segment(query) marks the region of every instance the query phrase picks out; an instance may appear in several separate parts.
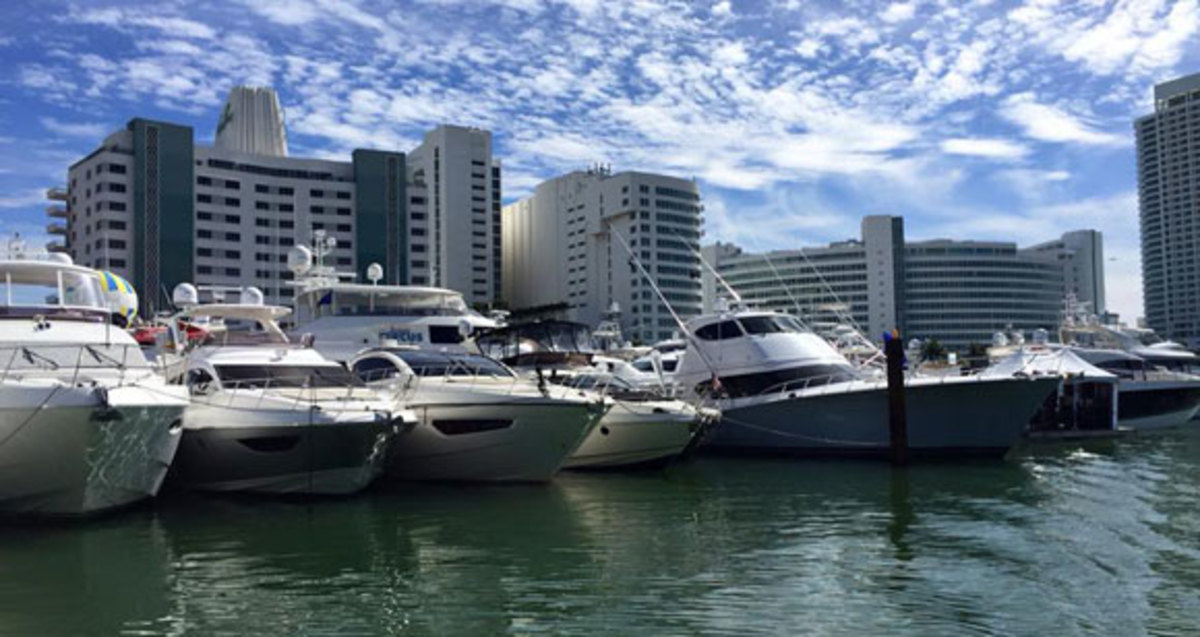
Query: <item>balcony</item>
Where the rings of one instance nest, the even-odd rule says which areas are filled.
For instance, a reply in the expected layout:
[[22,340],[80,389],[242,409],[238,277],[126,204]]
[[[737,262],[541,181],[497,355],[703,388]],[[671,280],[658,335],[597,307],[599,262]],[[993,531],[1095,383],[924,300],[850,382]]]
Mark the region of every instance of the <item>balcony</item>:
[[68,193],[67,189],[59,187],[52,187],[47,189],[45,195],[48,200],[65,202],[68,201]]
[[51,235],[65,236],[67,233],[67,228],[65,224],[57,223],[50,223],[46,225],[46,232]]
[[69,217],[69,212],[65,207],[57,206],[47,206],[45,210],[46,215],[52,218],[58,218],[65,219]]
[[48,252],[57,253],[70,253],[66,245],[57,241],[51,241],[46,244],[45,248]]

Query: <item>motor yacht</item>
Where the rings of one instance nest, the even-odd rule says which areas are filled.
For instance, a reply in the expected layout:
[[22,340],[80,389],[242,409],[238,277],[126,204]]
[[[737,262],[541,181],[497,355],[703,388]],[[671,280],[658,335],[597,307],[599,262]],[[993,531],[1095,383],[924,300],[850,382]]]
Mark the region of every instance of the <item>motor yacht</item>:
[[537,386],[499,362],[477,354],[393,346],[367,349],[350,361],[350,368],[358,377],[414,411],[420,422],[394,446],[386,473],[391,477],[414,480],[510,482],[538,482],[548,480],[564,465],[599,420],[607,406],[599,399],[562,387]]
[[[793,317],[774,312],[719,308],[718,313],[694,318],[687,323],[689,342],[675,375],[682,391],[715,398],[722,412],[722,421],[705,448],[728,451],[828,455],[885,456],[889,451],[889,417],[886,380],[865,376],[829,343]],[[1003,455],[1021,438],[1031,418],[1058,384],[1058,378],[944,377],[910,377],[905,379],[908,443],[912,455]]]
[[642,383],[632,383],[612,373],[617,363],[624,374],[639,373],[628,363],[596,354],[591,344],[591,332],[586,325],[565,321],[541,321],[495,329],[474,339],[481,352],[502,361],[544,384],[562,385],[603,397],[609,407],[604,416],[566,463],[565,469],[608,469],[662,466],[682,456],[719,419],[716,410],[697,408],[684,401],[647,390],[655,381],[648,378]]
[[1190,374],[1165,369],[1129,352],[1121,350],[1069,347],[1068,349],[1090,364],[1118,376],[1118,422],[1120,426],[1142,431],[1172,428],[1188,424],[1200,411],[1200,379]]
[[347,362],[363,350],[388,343],[443,350],[474,351],[469,337],[477,330],[495,327],[497,322],[470,309],[459,292],[435,287],[379,284],[383,269],[376,263],[366,269],[371,283],[355,283],[353,274],[340,272],[324,263],[332,247],[331,238],[317,230],[314,234],[314,247],[296,246],[289,254],[289,264],[296,277],[295,316],[289,321],[292,335],[311,335],[316,349],[333,360]]
[[[291,312],[287,308],[264,305],[260,290],[210,290],[218,295],[214,303],[199,304],[197,288],[183,283],[174,292],[175,305],[184,309],[170,319],[175,343],[190,343],[182,355],[184,375],[174,378],[191,389],[191,403],[183,422],[183,437],[171,480],[183,488],[213,491],[235,491],[274,494],[331,495],[351,494],[369,485],[382,471],[394,436],[415,423],[415,417],[366,386],[341,365],[324,357],[305,343],[290,343],[277,324]],[[199,338],[184,336],[184,330],[202,324],[207,335]],[[240,294],[240,303],[227,303],[219,296],[228,293]]]
[[20,241],[13,241],[0,255],[0,392],[0,512],[10,514],[77,515],[102,512],[156,495],[179,446],[181,422],[188,402],[185,388],[168,386],[147,363],[134,339],[112,324],[112,310],[104,304],[98,272],[72,264],[68,255],[26,252]]

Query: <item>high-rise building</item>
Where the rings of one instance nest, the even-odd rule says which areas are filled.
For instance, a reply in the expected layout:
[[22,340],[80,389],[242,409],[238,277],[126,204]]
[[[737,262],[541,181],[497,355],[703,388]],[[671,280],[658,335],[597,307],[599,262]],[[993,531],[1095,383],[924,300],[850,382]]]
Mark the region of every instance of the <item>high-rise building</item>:
[[614,173],[600,166],[592,170],[572,172],[539,184],[533,195],[503,208],[503,295],[513,310],[554,314],[596,326],[615,304],[621,313],[622,330],[627,337],[644,343],[669,338],[678,328],[669,311],[635,264],[640,261],[675,312],[685,319],[701,312],[700,260],[697,256],[702,222],[699,190],[693,181],[663,175],[635,172]]
[[1134,123],[1137,145],[1142,269],[1144,309],[1147,325],[1162,335],[1194,347],[1200,346],[1200,273],[1197,260],[1200,235],[1200,88],[1200,72],[1160,84],[1154,87],[1154,113],[1137,119]]
[[[425,209],[426,190],[423,171],[410,172],[404,152],[356,149],[348,162],[288,157],[282,112],[272,90],[234,88],[221,114],[214,146],[196,145],[191,127],[137,117],[69,168],[66,193],[52,189],[67,205],[47,209],[52,218],[66,218],[66,225],[50,224],[67,241],[61,247],[82,264],[115,271],[131,280],[139,292],[144,311],[163,308],[173,286],[186,280],[202,285],[254,285],[264,290],[268,302],[288,302],[292,296],[285,256],[292,246],[308,242],[318,229],[337,240],[330,264],[363,276],[371,262],[383,265],[386,283],[433,284],[431,253],[441,258],[442,284],[465,291],[494,290],[497,285],[490,261],[482,273],[475,271],[470,225],[474,207],[452,206],[439,210],[443,230],[434,234]],[[435,164],[428,172],[443,184],[439,199],[475,201],[477,174],[484,174],[484,197],[495,217],[499,194],[498,171],[479,170],[475,162],[491,167],[490,141],[480,147],[467,143],[473,154],[461,164]],[[442,145],[450,157],[459,155],[457,143]],[[464,282],[460,273],[471,270],[471,280]],[[485,131],[471,131],[473,137],[489,137]],[[491,300],[491,296],[472,295],[472,300]]]
[[500,229],[501,199],[501,167],[499,161],[493,159],[491,133],[481,129],[443,125],[426,134],[423,143],[409,153],[407,159],[413,226],[413,257],[411,265],[411,277],[414,284],[427,284],[459,290],[468,302],[476,304],[492,304],[501,297],[501,233]]
[[[1011,242],[934,240],[905,242],[901,217],[874,216],[863,219],[861,240],[849,240],[818,247],[749,254],[728,243],[705,247],[706,257],[748,305],[801,315],[805,318],[851,320],[873,338],[897,327],[905,338],[936,339],[951,348],[964,349],[971,344],[988,344],[993,334],[1008,327],[1028,332],[1040,328],[1052,330],[1057,326],[1066,294],[1073,294],[1103,311],[1103,253],[1100,233],[1088,230],[1067,233],[1059,239],[1021,250]],[[711,310],[717,295],[728,296],[710,273],[704,273],[705,307]]]

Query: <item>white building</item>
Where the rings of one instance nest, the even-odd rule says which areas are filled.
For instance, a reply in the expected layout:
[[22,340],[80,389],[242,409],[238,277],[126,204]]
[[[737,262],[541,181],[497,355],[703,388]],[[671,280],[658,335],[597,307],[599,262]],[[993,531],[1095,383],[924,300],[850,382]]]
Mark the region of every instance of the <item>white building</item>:
[[[850,240],[819,247],[749,254],[728,243],[705,247],[715,267],[748,305],[797,314],[808,319],[829,318],[835,307],[875,339],[895,327],[906,338],[935,339],[956,350],[990,342],[992,334],[1009,326],[1028,332],[1038,328],[1056,328],[1065,297],[1069,292],[1103,310],[1103,253],[1100,233],[1086,230],[1068,233],[1059,239],[1021,250],[1011,242],[933,240],[905,243],[902,218],[886,216],[864,217],[861,240]],[[711,308],[717,295],[728,296],[705,272],[705,307]]]
[[1154,113],[1137,119],[1134,123],[1137,145],[1141,251],[1144,304],[1146,323],[1162,336],[1196,347],[1200,346],[1200,275],[1197,271],[1197,237],[1200,233],[1200,181],[1195,168],[1200,160],[1200,72],[1159,84],[1154,87]]
[[444,125],[426,134],[424,142],[408,154],[407,161],[413,259],[410,274],[413,284],[426,284],[449,288],[462,292],[469,303],[491,304],[501,296],[501,228],[501,169],[499,161],[493,159],[491,133],[480,129]]
[[646,343],[670,337],[678,328],[668,310],[634,264],[624,242],[651,275],[673,309],[684,319],[701,311],[699,244],[702,222],[700,196],[694,181],[661,175],[636,172],[613,174],[605,168],[570,173],[537,185],[534,195],[504,207],[502,216],[503,296],[515,312],[555,314],[593,325],[600,321],[615,301],[621,312],[622,329],[627,337]]
[[[270,89],[235,88],[221,114],[214,146],[195,145],[191,127],[136,118],[69,169],[66,194],[53,189],[68,205],[47,209],[52,219],[66,218],[66,224],[52,222],[48,230],[67,239],[54,247],[68,251],[81,264],[115,271],[135,283],[145,309],[162,308],[172,286],[183,281],[223,285],[254,285],[263,289],[269,302],[288,302],[292,296],[285,256],[292,245],[309,242],[314,231],[323,230],[339,242],[331,257],[338,268],[363,275],[368,264],[378,262],[385,267],[385,282],[444,285],[462,290],[473,301],[489,302],[495,299],[500,169],[493,165],[488,132],[443,126],[430,133],[426,143],[416,150],[418,167],[410,172],[403,152],[358,149],[347,162],[288,157],[282,111]],[[477,186],[482,186],[487,246],[468,239],[477,216]],[[440,226],[430,223],[426,199],[451,202],[436,209]],[[440,186],[433,191],[425,186],[426,171]],[[488,258],[479,272],[478,255]],[[436,160],[425,162],[431,151]]]

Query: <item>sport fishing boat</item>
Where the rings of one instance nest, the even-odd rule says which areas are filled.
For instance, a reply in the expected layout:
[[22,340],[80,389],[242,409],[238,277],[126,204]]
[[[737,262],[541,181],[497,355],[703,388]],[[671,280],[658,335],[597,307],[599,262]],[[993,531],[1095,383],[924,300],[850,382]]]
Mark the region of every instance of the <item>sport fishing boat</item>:
[[[254,288],[239,290],[207,289],[217,293],[216,303],[199,304],[197,288],[183,283],[174,292],[175,305],[183,309],[170,320],[175,343],[185,343],[180,326],[204,325],[208,334],[183,352],[183,377],[174,380],[186,383],[193,398],[183,421],[183,438],[171,479],[181,487],[208,491],[236,491],[275,494],[336,495],[358,492],[381,474],[394,436],[416,423],[412,412],[395,410],[394,403],[367,387],[341,365],[326,358],[305,343],[290,343],[276,322],[290,314],[287,308],[263,305],[261,292]],[[221,296],[228,292],[240,293],[240,303],[225,303]]]
[[471,351],[470,337],[476,330],[496,327],[496,321],[470,309],[459,292],[435,287],[378,284],[384,274],[379,264],[371,264],[367,270],[370,284],[354,283],[354,274],[338,272],[324,263],[335,242],[322,231],[315,231],[314,249],[298,245],[289,252],[289,266],[296,276],[295,315],[291,321],[293,334],[311,335],[316,349],[333,360],[347,362],[364,349],[389,343],[442,350]]
[[511,482],[538,482],[548,480],[562,467],[599,420],[606,406],[602,401],[562,387],[536,386],[499,362],[477,354],[392,346],[366,350],[350,361],[350,368],[359,378],[414,411],[420,422],[393,447],[387,471],[390,477],[415,480]]
[[567,386],[604,398],[610,407],[604,416],[567,462],[566,469],[606,469],[662,466],[680,457],[692,446],[703,438],[704,433],[719,417],[714,410],[696,408],[684,401],[646,390],[651,383],[631,383],[615,375],[609,365],[621,362],[625,373],[638,373],[630,364],[604,357],[598,357],[591,345],[591,332],[586,325],[564,321],[541,321],[519,325],[511,325],[482,334],[474,340],[480,351],[545,383]]
[[[793,317],[773,312],[738,309],[694,318],[686,324],[689,342],[675,375],[682,391],[715,398],[722,412],[722,422],[704,448],[727,451],[829,455],[884,456],[889,452],[889,412],[886,381],[866,376],[826,340],[809,330]],[[965,456],[1001,456],[1020,440],[1035,412],[1060,383],[1058,378],[910,377],[905,380],[908,444],[912,455]]]
[[97,271],[74,265],[66,254],[26,252],[16,239],[0,255],[0,408],[0,512],[10,514],[77,515],[102,512],[156,495],[179,446],[181,422],[188,402],[185,388],[168,386],[150,367],[133,338],[112,324],[112,310],[106,306]]

